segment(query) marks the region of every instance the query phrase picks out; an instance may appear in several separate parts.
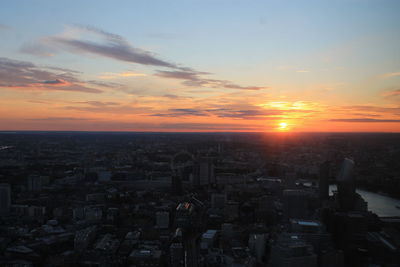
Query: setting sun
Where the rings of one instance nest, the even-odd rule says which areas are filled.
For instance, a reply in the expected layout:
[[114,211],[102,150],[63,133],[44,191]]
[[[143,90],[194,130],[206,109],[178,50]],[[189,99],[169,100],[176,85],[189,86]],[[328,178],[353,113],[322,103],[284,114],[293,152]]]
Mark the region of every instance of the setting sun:
[[288,124],[284,122],[280,122],[282,123],[279,123],[279,129],[282,130],[287,130]]

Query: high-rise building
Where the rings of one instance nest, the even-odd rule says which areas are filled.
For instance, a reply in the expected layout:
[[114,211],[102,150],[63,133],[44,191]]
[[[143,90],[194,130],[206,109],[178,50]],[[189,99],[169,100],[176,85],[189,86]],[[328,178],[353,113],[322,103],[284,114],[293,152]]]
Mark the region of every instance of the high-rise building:
[[308,217],[309,209],[309,200],[311,197],[311,192],[304,190],[294,190],[288,189],[290,190],[284,190],[283,193],[283,203],[284,215],[286,219],[295,218],[304,219]]
[[326,161],[320,165],[319,174],[319,195],[320,199],[327,199],[329,196],[329,179],[331,167],[331,163],[328,161]]
[[356,198],[355,183],[353,172],[354,172],[354,161],[348,158],[345,158],[342,164],[341,169],[337,177],[338,195],[339,205],[342,210],[347,211],[353,210]]
[[0,185],[0,214],[5,214],[9,213],[11,205],[11,189],[9,184],[3,183],[1,184]]
[[215,180],[214,165],[211,159],[207,158],[201,158],[194,168],[194,181],[193,181],[195,185],[206,185],[210,184],[215,183]]

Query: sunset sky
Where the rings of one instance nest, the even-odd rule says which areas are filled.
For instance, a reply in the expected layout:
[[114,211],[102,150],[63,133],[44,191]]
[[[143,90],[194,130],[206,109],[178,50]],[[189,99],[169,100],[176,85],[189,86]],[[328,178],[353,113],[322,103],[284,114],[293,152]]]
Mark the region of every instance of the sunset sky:
[[400,0],[299,1],[233,0],[55,1],[14,1],[2,1],[0,9],[0,130],[146,131],[255,131],[259,132],[280,131],[400,132]]

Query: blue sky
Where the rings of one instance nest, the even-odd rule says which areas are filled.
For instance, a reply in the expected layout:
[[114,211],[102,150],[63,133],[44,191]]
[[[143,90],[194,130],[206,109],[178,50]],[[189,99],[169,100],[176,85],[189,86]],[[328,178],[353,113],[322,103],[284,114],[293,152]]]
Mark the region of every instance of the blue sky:
[[[51,66],[79,71],[80,84],[85,80],[101,80],[105,73],[136,72],[146,74],[146,78],[115,78],[124,90],[117,91],[103,90],[103,96],[96,96],[98,101],[104,101],[105,96],[116,101],[127,99],[124,92],[140,91],[142,95],[156,97],[173,92],[192,99],[190,105],[216,95],[239,95],[236,89],[222,86],[221,80],[240,86],[241,98],[248,99],[250,107],[263,105],[255,102],[255,92],[249,92],[241,87],[263,87],[271,89],[262,91],[266,102],[285,101],[289,103],[308,101],[320,105],[321,110],[343,105],[394,108],[400,106],[396,91],[399,87],[400,65],[400,1],[373,0],[335,1],[203,1],[58,1],[17,1],[4,2],[0,11],[0,57],[33,63],[39,66]],[[139,64],[69,47],[57,48],[60,43],[49,45],[48,39],[73,35],[80,40],[108,44],[107,36],[92,32],[90,28],[120,36],[131,47],[142,50],[163,61],[200,72],[212,73],[204,75],[219,82],[193,88],[176,80],[166,79],[157,74],[163,67],[153,65]],[[0,94],[19,99],[50,98],[54,101],[61,98],[74,99],[82,96],[52,94],[48,92],[40,96],[29,91],[17,92],[5,87]],[[48,52],[51,57],[28,52],[26,47]],[[377,114],[395,120],[399,113]],[[167,110],[178,103],[163,103],[163,107]],[[224,102],[234,106],[237,100],[229,99]],[[194,121],[199,118],[181,118],[177,120]],[[193,89],[207,91],[210,93],[194,93]],[[200,105],[215,106],[212,101]],[[369,114],[360,114],[364,119]]]

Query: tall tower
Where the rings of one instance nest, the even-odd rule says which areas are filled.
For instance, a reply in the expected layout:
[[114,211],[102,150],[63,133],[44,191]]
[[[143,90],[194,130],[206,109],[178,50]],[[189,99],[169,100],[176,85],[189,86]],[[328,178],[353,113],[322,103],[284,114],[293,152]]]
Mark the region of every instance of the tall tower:
[[319,195],[320,199],[327,199],[329,196],[329,179],[331,166],[331,162],[330,161],[326,161],[320,165],[319,174]]
[[5,183],[1,183],[0,186],[0,214],[8,214],[10,210],[11,204],[11,190],[10,185]]
[[354,174],[353,176],[354,170],[354,160],[347,158],[345,158],[342,164],[341,169],[337,177],[338,193],[340,207],[345,211],[353,210],[356,197],[355,185]]

